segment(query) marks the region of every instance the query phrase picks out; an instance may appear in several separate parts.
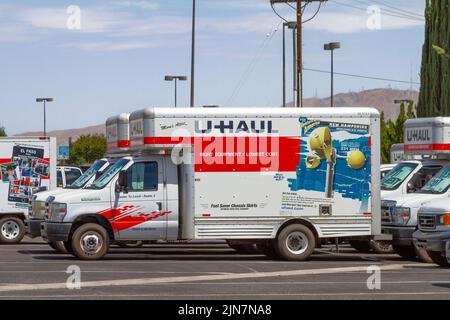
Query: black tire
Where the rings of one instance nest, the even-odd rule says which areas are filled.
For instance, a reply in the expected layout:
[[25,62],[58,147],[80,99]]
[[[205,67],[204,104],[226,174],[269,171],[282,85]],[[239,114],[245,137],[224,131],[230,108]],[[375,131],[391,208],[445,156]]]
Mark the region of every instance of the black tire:
[[20,218],[14,217],[7,217],[0,219],[0,244],[17,244],[21,242],[25,235],[26,231],[24,222]]
[[234,240],[227,240],[227,243],[229,246],[240,254],[255,254],[259,253],[258,249],[256,248],[256,244],[251,243],[247,244],[245,244],[233,241]]
[[48,242],[47,244],[54,250],[56,250],[56,247],[54,242]]
[[143,246],[143,241],[128,241],[126,242],[118,242],[117,245],[122,248],[139,248]]
[[92,223],[88,223],[82,225],[75,230],[73,234],[71,243],[74,255],[80,259],[85,260],[100,260],[108,253],[110,239],[108,233],[105,228],[98,224]]
[[349,243],[351,247],[361,253],[369,253],[371,250],[370,241],[353,240],[349,240]]
[[274,243],[276,252],[282,259],[290,261],[305,261],[310,257],[314,250],[316,246],[316,239],[313,232],[306,226],[299,224],[291,224],[284,228],[278,235]]
[[432,261],[436,264],[442,267],[446,268],[450,268],[450,263],[447,259],[441,252],[433,251],[427,251],[427,253]]
[[417,256],[417,254],[414,246],[413,245],[409,246],[393,245],[393,248],[396,254],[397,254],[403,258],[410,260],[414,260]]
[[370,243],[370,247],[375,253],[380,254],[390,254],[394,253],[394,251],[392,245],[390,241],[381,241],[371,240]]
[[261,241],[256,244],[256,249],[257,247],[258,251],[265,255],[269,258],[272,259],[277,260],[280,258],[275,249],[275,245],[273,240],[263,240],[265,241]]

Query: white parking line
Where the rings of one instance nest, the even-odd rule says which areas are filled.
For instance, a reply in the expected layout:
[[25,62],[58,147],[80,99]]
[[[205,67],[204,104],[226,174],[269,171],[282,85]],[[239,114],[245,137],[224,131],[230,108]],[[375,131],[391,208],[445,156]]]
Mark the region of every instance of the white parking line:
[[[238,273],[231,274],[213,275],[188,276],[172,277],[149,278],[131,279],[96,281],[86,281],[81,284],[82,288],[95,287],[128,286],[136,286],[175,283],[194,282],[221,280],[250,279],[261,278],[296,276],[343,273],[359,272],[363,272],[367,270],[367,266],[359,266],[355,267],[349,267],[333,268],[319,269],[297,270],[286,271],[264,272]],[[0,286],[0,292],[28,291],[56,289],[66,289],[66,283],[44,283],[40,284],[21,284]],[[400,270],[404,268],[405,264],[381,265],[379,270]]]

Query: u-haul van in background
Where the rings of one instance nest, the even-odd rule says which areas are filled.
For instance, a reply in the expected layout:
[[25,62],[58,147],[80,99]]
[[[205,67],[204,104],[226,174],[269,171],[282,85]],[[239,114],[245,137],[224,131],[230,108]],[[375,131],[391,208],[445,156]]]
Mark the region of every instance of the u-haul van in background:
[[[29,236],[33,238],[41,236],[41,225],[44,221],[45,212],[48,208],[48,198],[76,191],[90,185],[110,166],[119,159],[128,154],[130,145],[129,134],[129,113],[125,113],[107,119],[106,124],[107,153],[104,158],[97,161],[74,182],[66,188],[39,193],[33,196],[32,202],[29,215],[29,219],[27,222],[28,227],[27,232]],[[64,251],[63,245],[59,243],[49,242],[51,247],[60,251]]]
[[23,238],[25,234],[25,224],[24,222],[27,218],[31,199],[35,193],[46,190],[51,190],[56,188],[56,166],[57,162],[56,145],[56,139],[48,137],[9,137],[0,139],[0,243],[5,244],[12,244],[20,242]]
[[[407,120],[405,124],[404,141],[405,156],[411,158],[420,156],[423,160],[404,161],[396,166],[382,181],[382,217],[383,233],[392,235],[392,242],[395,252],[406,258],[414,258],[418,256],[423,262],[430,262],[430,258],[426,251],[413,245],[413,233],[418,229],[417,212],[428,202],[434,202],[444,198],[448,199],[450,194],[447,190],[450,185],[446,178],[450,171],[450,118],[436,117]],[[402,193],[389,193],[389,189],[401,188]]]
[[247,108],[187,109],[149,108],[130,114],[131,155],[120,159],[90,186],[74,192],[57,195],[49,199],[47,220],[43,225],[43,235],[51,241],[64,241],[79,259],[100,259],[107,253],[110,243],[119,241],[182,240],[206,239],[239,240],[257,243],[271,256],[275,255],[288,260],[303,260],[308,258],[322,238],[344,237],[349,238],[369,237],[381,234],[379,189],[380,185],[380,119],[377,110],[366,108],[301,108]]

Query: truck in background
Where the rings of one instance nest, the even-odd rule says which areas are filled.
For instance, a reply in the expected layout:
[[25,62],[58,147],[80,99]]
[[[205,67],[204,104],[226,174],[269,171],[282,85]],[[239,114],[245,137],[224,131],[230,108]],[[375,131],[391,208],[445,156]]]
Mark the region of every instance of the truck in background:
[[[431,258],[426,251],[414,245],[413,234],[418,228],[417,214],[420,208],[428,202],[433,202],[449,196],[446,192],[437,192],[435,185],[441,183],[442,177],[446,175],[450,168],[450,118],[438,117],[434,118],[427,118],[407,120],[405,124],[405,155],[419,156],[427,160],[420,161],[414,160],[402,162],[385,177],[382,182],[382,225],[383,233],[392,235],[392,244],[395,252],[401,256],[410,259],[418,257],[422,262],[430,262]],[[401,193],[397,192],[399,186],[403,189]]]
[[192,109],[149,108],[133,113],[130,117],[131,156],[124,157],[110,167],[90,186],[74,192],[57,195],[48,200],[48,210],[42,233],[50,241],[63,241],[70,247],[74,255],[81,259],[100,259],[106,255],[110,244],[118,241],[189,240],[237,240],[260,244],[268,256],[277,256],[287,260],[306,260],[323,238],[369,238],[381,234],[379,189],[380,183],[379,166],[371,163],[380,163],[380,120],[378,110],[365,108],[311,109],[268,108]]
[[441,267],[450,268],[450,205],[448,200],[450,184],[450,169],[444,174],[442,174],[439,180],[436,180],[436,184],[434,186],[435,192],[447,193],[447,197],[435,202],[429,202],[423,207],[419,209],[418,218],[419,229],[413,234],[414,242],[417,247],[425,250],[433,262]]
[[[130,145],[129,130],[129,113],[124,113],[106,120],[107,153],[104,158],[97,161],[77,179],[68,186],[63,189],[49,191],[36,194],[32,199],[29,216],[27,223],[28,227],[27,232],[31,238],[41,237],[41,225],[44,221],[46,212],[48,209],[48,199],[57,195],[64,194],[70,192],[76,191],[92,184],[105,170],[119,159],[128,154]],[[54,249],[60,252],[67,252],[67,249],[63,242],[49,242],[49,245]]]
[[56,189],[57,185],[56,178],[56,166],[57,162],[56,143],[56,139],[49,137],[5,137],[7,138],[0,138],[0,233],[0,244],[15,244],[20,242],[23,238],[26,232],[25,221],[28,217],[30,202],[33,195],[41,191]]
[[67,166],[57,166],[57,188],[64,188],[74,183],[83,173],[81,169],[77,167]]

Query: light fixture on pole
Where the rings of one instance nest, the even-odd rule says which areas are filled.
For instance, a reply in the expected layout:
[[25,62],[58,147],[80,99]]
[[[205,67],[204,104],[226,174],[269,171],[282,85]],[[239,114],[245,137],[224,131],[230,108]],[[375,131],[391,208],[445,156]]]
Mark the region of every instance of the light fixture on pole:
[[187,80],[187,76],[176,76],[166,75],[165,77],[165,81],[174,81],[175,83],[175,107],[177,107],[177,81],[185,81]]
[[39,103],[43,102],[44,108],[44,137],[46,137],[46,102],[53,102],[53,98],[36,98],[36,102]]
[[324,45],[324,50],[332,52],[331,53],[331,94],[330,99],[331,107],[334,107],[334,50],[341,48],[341,46],[340,42],[332,42]]

